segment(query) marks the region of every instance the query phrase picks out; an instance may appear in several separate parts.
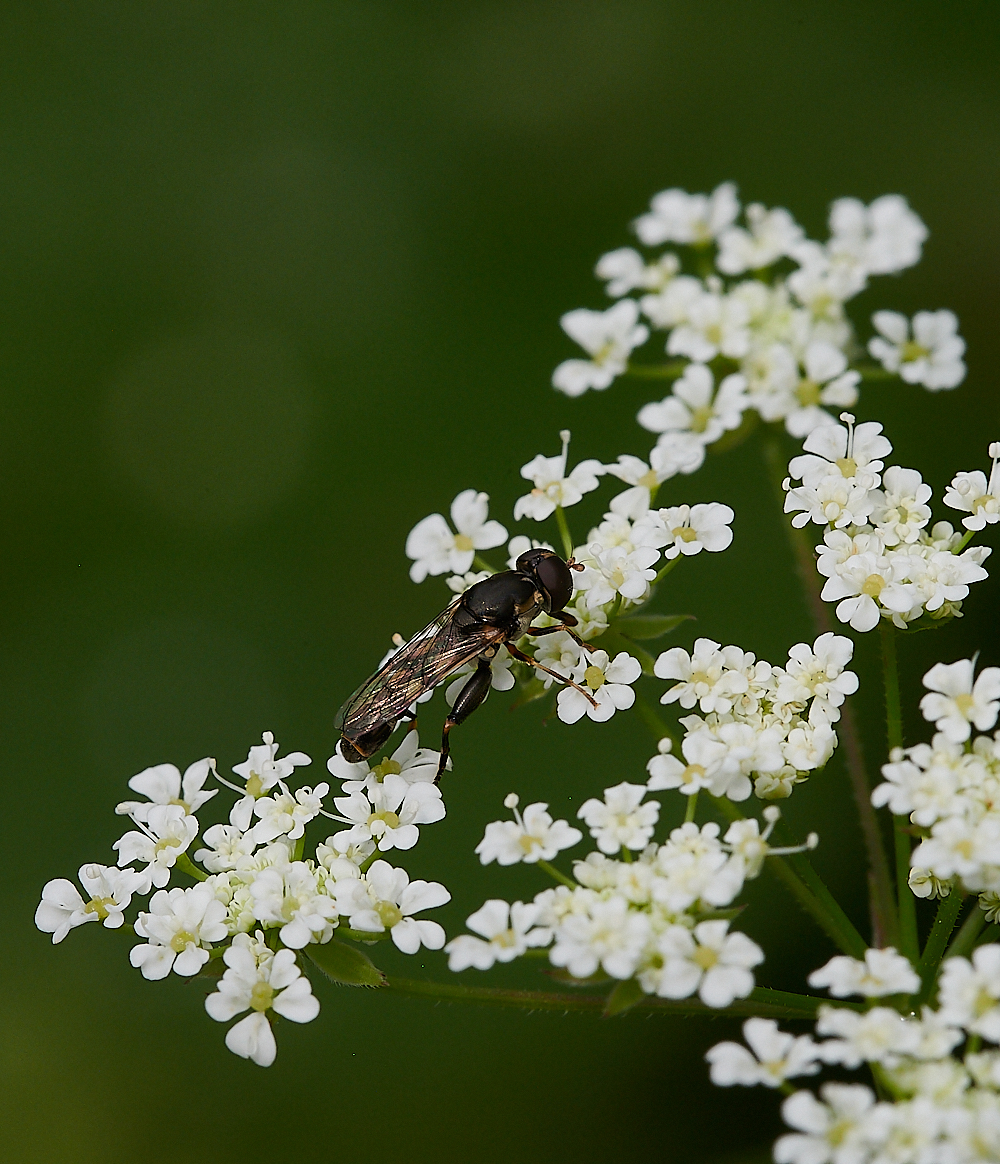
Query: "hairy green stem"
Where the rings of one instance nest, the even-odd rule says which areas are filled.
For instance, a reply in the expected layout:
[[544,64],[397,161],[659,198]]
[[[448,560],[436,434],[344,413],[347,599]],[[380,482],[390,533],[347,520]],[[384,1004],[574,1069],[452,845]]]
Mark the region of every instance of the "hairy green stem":
[[[537,991],[468,986],[457,983],[443,983],[392,977],[382,989],[405,996],[460,1002],[476,1002],[531,1011],[602,1013],[606,1003],[605,996],[579,993]],[[747,999],[736,1001],[726,1008],[711,1008],[694,999],[675,1001],[649,996],[642,998],[632,1010],[685,1016],[728,1017],[756,1016],[783,1019],[813,1019],[825,999],[757,987]]]
[[953,888],[950,894],[941,900],[917,970],[924,982],[917,1001],[918,1006],[928,1001],[933,990],[940,964],[964,902],[964,896],[957,888]]
[[[871,793],[858,726],[852,703],[849,699],[843,706],[838,732],[845,759],[845,764],[859,821],[868,864],[868,881],[873,946],[882,947],[898,943],[898,922],[893,884],[885,843],[871,799]],[[797,529],[783,520],[796,567],[817,633],[831,632],[835,629],[827,604],[821,600],[815,565],[815,552],[804,529]],[[780,507],[784,504],[783,480],[787,471],[787,459],[783,453],[781,432],[769,427],[762,442],[765,461]]]
[[[916,915],[916,901],[908,883],[911,853],[911,837],[906,831],[906,817],[893,815],[895,849],[897,901],[899,914],[899,938],[901,952],[916,964],[919,957],[919,946]],[[895,628],[891,621],[883,618],[880,623],[880,636],[883,672],[888,747],[890,752],[903,746],[903,734]]]
[[630,376],[641,378],[674,380],[680,377],[688,365],[688,360],[675,360],[662,365],[629,365],[624,374]]
[[985,913],[977,904],[966,919],[954,940],[948,948],[944,960],[953,957],[968,957],[986,923]]
[[555,515],[564,552],[564,556],[567,560],[572,557],[574,546],[565,513],[562,506],[557,505],[555,511]]

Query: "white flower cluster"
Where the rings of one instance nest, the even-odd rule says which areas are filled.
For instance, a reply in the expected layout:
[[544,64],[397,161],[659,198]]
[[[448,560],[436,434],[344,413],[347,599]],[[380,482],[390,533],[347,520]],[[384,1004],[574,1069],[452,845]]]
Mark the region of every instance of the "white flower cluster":
[[945,496],[945,504],[972,513],[964,522],[970,531],[964,539],[945,521],[929,527],[931,490],[916,470],[892,466],[883,473],[884,459],[893,449],[878,423],[868,422],[855,426],[853,415],[844,413],[841,424],[826,424],[810,433],[804,443],[804,453],[790,460],[784,511],[795,514],[791,523],[799,528],[811,523],[824,527],[823,543],[818,548],[817,571],[826,578],[821,597],[836,604],[837,618],[861,632],[871,631],[883,617],[902,629],[923,615],[935,620],[959,615],[970,585],[989,576],[982,564],[992,551],[987,547],[964,548],[970,536],[1000,515],[983,473],[963,473],[955,477]]
[[801,643],[791,647],[785,668],[774,666],[735,646],[723,647],[708,638],[697,639],[692,653],[677,647],[660,654],[653,669],[658,678],[678,680],[661,698],[661,703],[678,703],[685,709],[699,708],[703,715],[691,714],[680,719],[686,733],[681,746],[682,758],[673,755],[670,739],[661,740],[659,754],[649,761],[649,789],[677,789],[686,796],[703,789],[738,802],[747,799],[752,791],[761,799],[784,798],[814,770],[824,767],[838,744],[833,724],[839,720],[844,699],[859,688],[856,674],[846,669],[853,655],[852,641],[828,632],[818,637],[812,647]]
[[[823,244],[808,239],[787,210],[751,204],[744,209],[744,225],[737,224],[741,208],[733,183],[723,183],[709,196],[670,189],[653,197],[650,210],[633,224],[640,241],[649,248],[672,243],[688,249],[680,254],[668,251],[648,259],[630,246],[603,255],[594,270],[612,297],[627,296],[605,311],[574,310],[562,317],[563,330],[585,349],[590,359],[568,359],[554,371],[553,385],[570,396],[605,387],[629,368],[630,355],[655,332],[666,333],[666,354],[690,362],[671,396],[642,410],[639,423],[660,435],[657,448],[663,478],[693,471],[702,463],[704,447],[739,425],[744,411],[754,408],[764,421],[783,421],[789,433],[800,438],[833,419],[825,409],[854,406],[862,373],[849,367],[849,356],[858,346],[844,304],[866,288],[870,276],[898,272],[918,262],[928,230],[902,197],[888,194],[867,206],[849,197],[832,203],[829,220],[830,238]],[[896,312],[875,312],[870,352],[889,372],[933,390],[955,387],[965,377],[964,346],[951,311],[918,312],[911,323]]]
[[910,889],[919,897],[946,896],[957,884],[966,891],[996,895],[1000,890],[1000,734],[971,736],[973,727],[984,733],[995,727],[1000,709],[1000,667],[987,667],[975,677],[975,660],[968,659],[934,665],[922,680],[929,691],[920,702],[924,717],[938,728],[931,742],[895,750],[882,772],[886,780],[871,795],[875,806],[887,805],[894,814],[907,816],[924,837],[911,856]]
[[826,1064],[849,1070],[870,1067],[880,1082],[882,1099],[863,1083],[823,1082],[817,1095],[806,1089],[792,1092],[782,1105],[782,1117],[791,1130],[773,1145],[776,1164],[981,1164],[1000,1159],[1000,965],[1000,944],[977,947],[971,958],[951,957],[942,964],[936,1008],[925,1006],[918,1016],[907,1006],[873,1005],[872,999],[913,995],[921,983],[909,962],[893,950],[868,950],[864,962],[839,956],[809,978],[812,986],[827,986],[837,998],[860,995],[868,999],[868,1009],[821,1005],[814,1033],[823,1039],[785,1033],[773,1021],[754,1017],[743,1025],[747,1045],[722,1042],[708,1052],[712,1080],[719,1086],[760,1085],[791,1090],[788,1079],[817,1074]]
[[[759,947],[718,912],[733,903],[747,881],[759,876],[766,856],[801,851],[772,848],[767,841],[780,813],[774,805],[765,809],[765,828],[754,818],[733,822],[723,837],[717,823],[687,823],[673,830],[662,846],[652,841],[661,805],[645,799],[647,787],[624,782],[583,803],[578,814],[599,848],[574,864],[574,879],[537,894],[531,903],[490,900],[466,921],[473,934],[460,935],[446,946],[451,970],[481,969],[522,956],[529,948],[547,948],[550,962],[576,978],[607,977],[621,981],[635,979],[644,993],[677,1000],[697,995],[707,1006],[723,1007],[749,995],[754,987],[753,968],[764,960]],[[554,820],[543,802],[517,812],[518,796],[511,794],[504,803],[515,810],[515,820],[492,822],[476,851],[483,864],[543,863],[581,840],[581,832],[563,820]]]
[[[265,1067],[275,1060],[276,1046],[268,1018],[269,1010],[297,1022],[311,1021],[319,1012],[301,954],[332,941],[338,928],[373,940],[388,936],[404,954],[443,947],[446,935],[439,924],[414,915],[451,900],[447,888],[435,882],[410,881],[406,871],[388,864],[379,854],[412,848],[419,836],[418,826],[443,819],[446,810],[434,780],[439,753],[420,748],[415,730],[409,732],[392,756],[375,765],[347,763],[337,752],[327,763],[330,774],[343,781],[343,795],[334,799],[337,815],[322,809],[328,783],[291,790],[286,783],[296,767],[312,763],[301,751],[282,757],[270,732],[234,770],[242,785],[216,778],[239,795],[227,822],[208,826],[193,860],[187,855],[202,830],[195,813],[219,791],[203,789],[215,762],[207,758],[190,766],[183,776],[174,765],[160,764],[131,778],[128,786],[148,799],[120,803],[117,812],[129,815],[137,827],[115,843],[119,866],[85,865],[78,875],[86,897],[66,878],[47,882],[35,915],[36,925],[59,943],[71,929],[90,921],[101,921],[106,928],[131,928],[144,942],[131,948],[130,961],[150,981],[170,975],[221,977],[205,1004],[210,1017],[223,1022],[250,1011],[226,1033],[227,1047]],[[349,826],[317,845],[314,858],[304,857],[305,826],[321,814]],[[130,927],[124,916],[134,897],[144,896],[158,888]],[[176,870],[195,879],[195,885],[166,888]]]

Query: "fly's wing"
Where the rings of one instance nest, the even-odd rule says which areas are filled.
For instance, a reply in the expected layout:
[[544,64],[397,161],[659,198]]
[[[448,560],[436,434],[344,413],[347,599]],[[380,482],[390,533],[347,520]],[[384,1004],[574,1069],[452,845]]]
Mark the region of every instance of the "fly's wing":
[[450,674],[473,659],[489,646],[503,641],[504,635],[501,629],[488,625],[459,629],[452,620],[457,600],[413,637],[352,695],[337,715],[335,726],[350,738],[360,735],[377,724],[396,721],[418,697],[437,685]]

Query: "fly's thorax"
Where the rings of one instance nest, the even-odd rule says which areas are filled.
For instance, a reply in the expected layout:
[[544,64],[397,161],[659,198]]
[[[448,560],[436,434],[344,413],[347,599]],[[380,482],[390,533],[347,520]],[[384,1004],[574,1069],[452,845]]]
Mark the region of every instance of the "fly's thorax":
[[533,580],[525,574],[514,571],[506,571],[491,576],[469,588],[463,596],[455,620],[460,623],[460,619],[470,619],[481,625],[485,624],[503,629],[510,638],[520,637],[524,629],[543,608],[544,599]]

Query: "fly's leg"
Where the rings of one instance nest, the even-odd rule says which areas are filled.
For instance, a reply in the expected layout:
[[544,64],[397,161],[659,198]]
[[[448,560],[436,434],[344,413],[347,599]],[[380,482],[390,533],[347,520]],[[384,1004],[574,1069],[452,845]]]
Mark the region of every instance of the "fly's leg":
[[550,675],[579,692],[596,708],[598,705],[592,694],[568,677],[563,675],[540,663],[508,642],[506,645],[508,652],[516,658]]
[[461,723],[483,703],[489,692],[492,680],[492,673],[489,660],[481,657],[478,661],[476,670],[461,689],[449,714],[444,723],[440,758],[435,783],[439,781],[446,767],[450,753],[449,734],[453,727]]
[[572,628],[578,625],[577,619],[564,610],[551,614],[555,618],[561,618],[563,622],[557,625],[539,628],[529,627],[526,632],[531,637],[536,638],[562,631],[566,633],[583,648],[589,652],[593,652],[597,650],[596,646],[581,639]]

